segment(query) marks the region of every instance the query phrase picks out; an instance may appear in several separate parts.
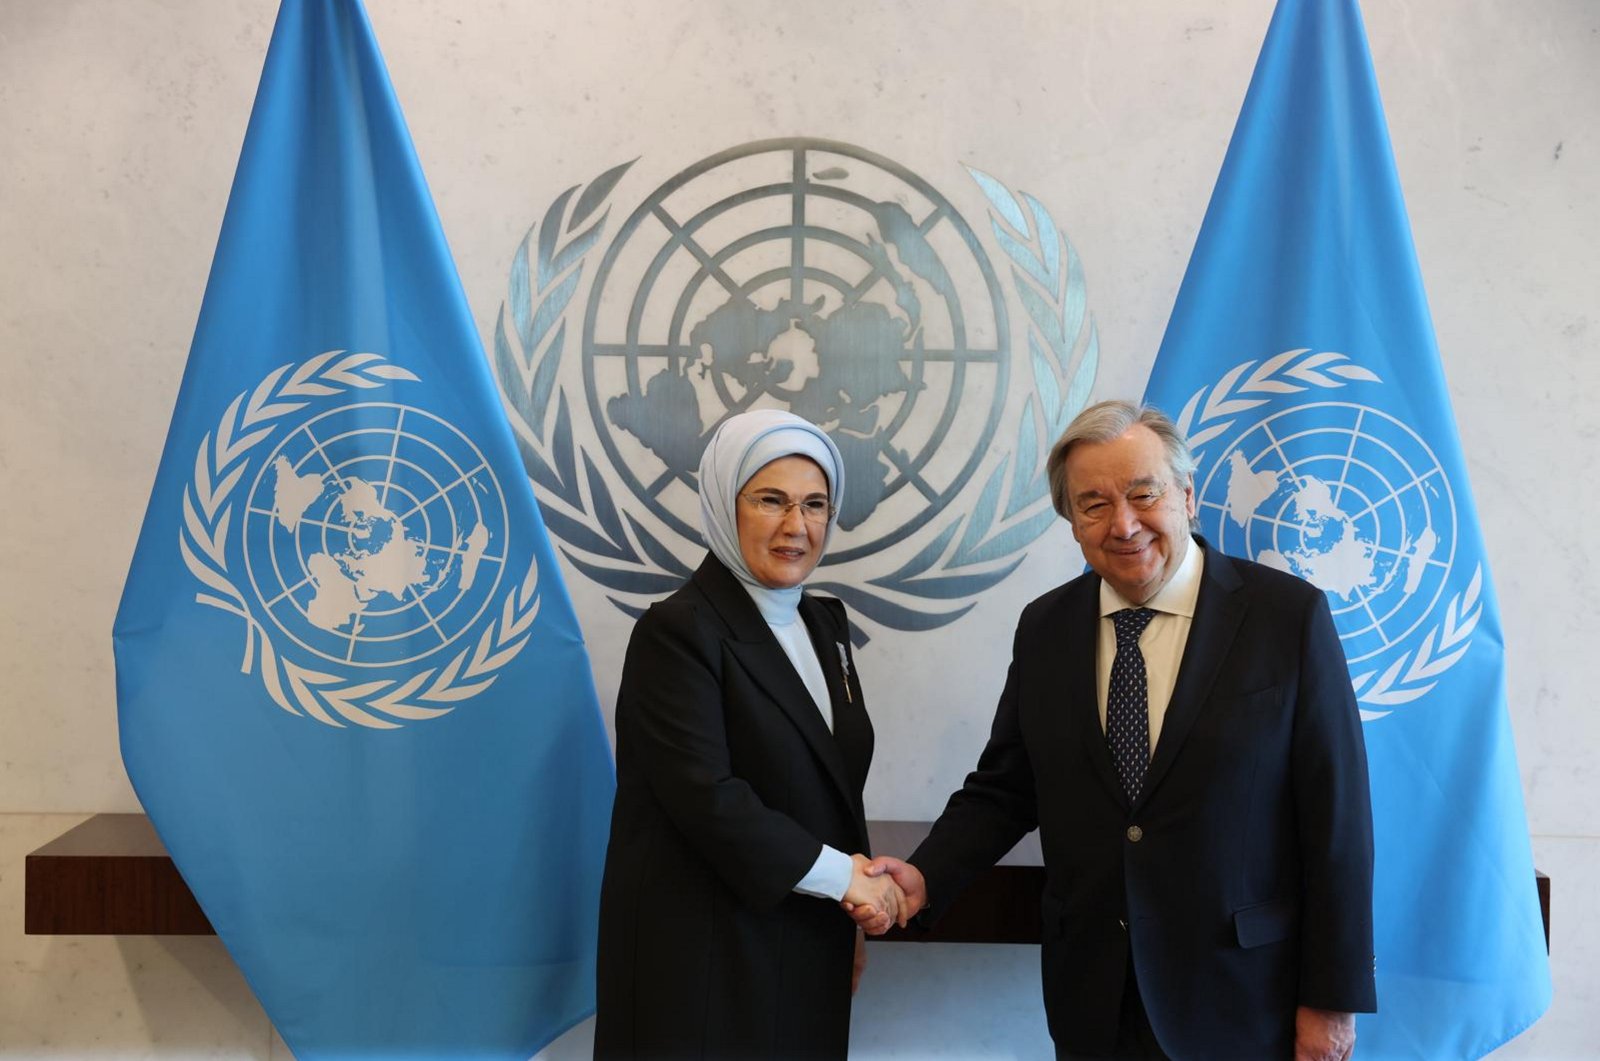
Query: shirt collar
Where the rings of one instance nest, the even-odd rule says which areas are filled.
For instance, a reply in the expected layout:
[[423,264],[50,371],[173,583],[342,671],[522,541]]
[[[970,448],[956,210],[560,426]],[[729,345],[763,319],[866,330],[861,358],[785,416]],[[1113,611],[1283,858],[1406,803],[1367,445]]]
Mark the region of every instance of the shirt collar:
[[[1193,618],[1203,571],[1203,549],[1198,541],[1191,537],[1185,556],[1169,582],[1142,606],[1163,613]],[[1101,617],[1107,617],[1120,610],[1138,607],[1125,600],[1105,579],[1100,582],[1099,601]]]

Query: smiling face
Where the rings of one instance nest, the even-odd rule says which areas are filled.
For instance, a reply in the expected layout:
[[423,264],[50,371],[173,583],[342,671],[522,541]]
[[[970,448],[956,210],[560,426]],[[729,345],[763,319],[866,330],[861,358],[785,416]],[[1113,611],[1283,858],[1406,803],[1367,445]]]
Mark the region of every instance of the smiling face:
[[797,504],[780,516],[763,515],[747,498],[772,497],[788,502],[828,501],[828,480],[820,467],[808,457],[793,455],[779,458],[763,466],[744,484],[737,502],[737,524],[740,552],[749,570],[760,584],[777,590],[801,585],[820,561],[827,528],[826,521],[812,523],[804,518]]
[[1169,581],[1181,563],[1190,544],[1190,522],[1195,512],[1192,483],[1180,483],[1174,475],[1161,439],[1143,424],[1136,424],[1110,442],[1082,442],[1074,445],[1066,456],[1065,471],[1071,527],[1089,565],[1130,603],[1144,604]]

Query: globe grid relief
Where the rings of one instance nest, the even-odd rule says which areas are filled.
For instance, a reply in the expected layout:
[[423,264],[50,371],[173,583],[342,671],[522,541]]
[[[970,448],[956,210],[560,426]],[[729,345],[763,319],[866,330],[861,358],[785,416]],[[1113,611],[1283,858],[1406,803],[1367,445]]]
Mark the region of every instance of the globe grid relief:
[[1310,403],[1273,414],[1246,428],[1223,449],[1196,490],[1202,522],[1220,549],[1303,577],[1326,592],[1351,666],[1379,655],[1404,642],[1429,618],[1447,585],[1456,543],[1455,506],[1449,483],[1431,449],[1407,425],[1379,410],[1345,403]]
[[424,410],[386,403],[365,403],[336,408],[307,421],[281,439],[261,466],[249,493],[243,540],[248,578],[261,610],[295,643],[325,659],[344,665],[377,667],[407,664],[442,648],[473,626],[493,599],[505,564],[506,503],[478,448],[452,425]]
[[[786,140],[744,145],[704,160],[661,186],[624,222],[602,260],[590,293],[582,334],[585,391],[599,440],[617,474],[645,507],[684,538],[695,542],[695,473],[705,442],[726,417],[755,406],[786,409],[824,426],[844,457],[846,489],[841,541],[824,563],[844,563],[899,542],[955,498],[986,456],[1006,398],[1009,346],[1003,297],[988,258],[960,215],[928,183],[879,155],[826,141]],[[721,167],[773,163],[757,185],[726,191],[716,184]],[[953,474],[929,472],[930,461],[955,431],[969,449]],[[982,307],[964,306],[951,272],[980,279],[989,297]],[[970,399],[958,425],[962,394],[988,401],[980,421]]]

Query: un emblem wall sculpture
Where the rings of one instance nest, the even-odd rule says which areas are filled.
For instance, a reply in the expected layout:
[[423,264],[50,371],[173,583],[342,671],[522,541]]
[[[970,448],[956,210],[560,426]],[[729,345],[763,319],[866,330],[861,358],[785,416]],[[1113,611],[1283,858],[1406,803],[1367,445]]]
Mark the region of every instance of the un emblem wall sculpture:
[[[812,587],[839,595],[867,622],[899,631],[928,630],[954,621],[1014,569],[1053,520],[1042,466],[1050,444],[1086,400],[1099,360],[1079,257],[1041,202],[969,169],[989,216],[988,246],[953,203],[924,179],[881,155],[838,142],[793,137],[733,147],[688,167],[643,197],[610,234],[616,190],[633,162],[559,195],[518,247],[495,333],[495,368],[545,519],[570,562],[630,615],[680,583],[699,554],[695,473],[705,441],[725,417],[756,406],[788,409],[825,427],[845,458],[847,490],[839,537]],[[1006,289],[1024,318],[1014,327]],[[1006,266],[997,270],[987,247],[997,248]]]

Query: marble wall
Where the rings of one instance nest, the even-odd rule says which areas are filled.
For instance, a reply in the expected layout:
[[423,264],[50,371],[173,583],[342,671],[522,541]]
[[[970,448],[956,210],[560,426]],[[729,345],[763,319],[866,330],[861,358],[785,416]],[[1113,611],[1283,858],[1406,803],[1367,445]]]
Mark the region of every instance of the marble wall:
[[[22,857],[91,811],[137,809],[117,755],[109,629],[170,414],[275,8],[271,0],[12,0],[0,7],[0,489],[0,992],[0,1057],[287,1057],[216,940],[21,936]],[[1271,11],[1271,0],[854,3],[694,2],[648,4],[369,0],[370,12],[481,330],[490,338],[516,243],[559,192],[631,157],[641,193],[700,157],[759,138],[810,135],[852,142],[904,163],[982,218],[968,164],[1039,196],[1078,248],[1104,355],[1096,396],[1135,394],[1143,388]],[[1419,254],[1503,610],[1511,706],[1537,863],[1553,876],[1555,1002],[1546,1019],[1496,1057],[1591,1057],[1600,1028],[1600,812],[1595,799],[1600,733],[1583,662],[1600,625],[1600,577],[1582,529],[1600,523],[1596,494],[1600,239],[1600,8],[1583,0],[1368,2],[1365,14]],[[881,738],[867,808],[874,817],[928,818],[974,758],[986,730],[1010,625],[1021,602],[1077,569],[1080,556],[1058,528],[964,618],[915,642],[915,658],[967,660],[937,675],[937,697],[904,684],[912,652],[883,637],[860,657]],[[865,1057],[1036,1057],[1046,1050],[1034,954],[1029,948],[878,946],[857,1008],[855,1054]],[[613,696],[627,622],[592,584],[572,578],[604,703]],[[587,1057],[582,1026],[547,1051],[548,1057]]]

